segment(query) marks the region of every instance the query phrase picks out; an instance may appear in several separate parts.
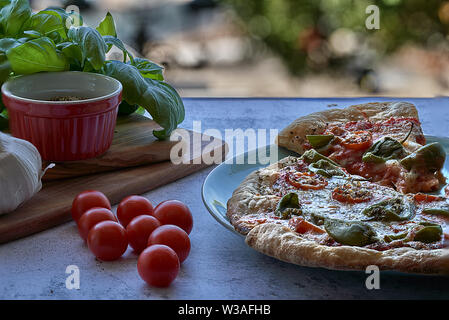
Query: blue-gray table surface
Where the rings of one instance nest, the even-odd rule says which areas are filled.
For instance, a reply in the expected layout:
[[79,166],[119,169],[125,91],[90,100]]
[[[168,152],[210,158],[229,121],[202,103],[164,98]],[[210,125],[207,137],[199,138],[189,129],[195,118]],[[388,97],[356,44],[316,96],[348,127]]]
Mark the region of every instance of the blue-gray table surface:
[[[417,276],[381,271],[380,290],[367,290],[365,284],[367,275],[363,272],[346,272],[302,267],[282,262],[256,252],[245,244],[243,238],[230,232],[214,220],[203,205],[201,198],[201,186],[206,176],[214,167],[210,167],[180,180],[144,194],[154,203],[171,198],[182,200],[190,207],[194,217],[194,227],[191,234],[192,248],[190,256],[183,264],[177,279],[169,288],[162,289],[149,287],[140,279],[136,267],[137,257],[130,248],[118,262],[103,262],[97,261],[79,238],[75,223],[71,222],[28,237],[0,245],[0,299],[383,299],[449,298],[449,277]],[[365,102],[398,100],[412,102],[418,107],[425,134],[440,136],[449,136],[449,98],[371,98],[237,99],[185,98],[186,118],[181,127],[192,129],[193,121],[201,121],[203,131],[207,129],[219,129],[224,136],[224,129],[248,128],[263,129],[281,129],[299,116],[331,107],[342,107]],[[65,271],[68,265],[77,265],[80,271],[80,290],[68,290],[65,285],[67,275]]]

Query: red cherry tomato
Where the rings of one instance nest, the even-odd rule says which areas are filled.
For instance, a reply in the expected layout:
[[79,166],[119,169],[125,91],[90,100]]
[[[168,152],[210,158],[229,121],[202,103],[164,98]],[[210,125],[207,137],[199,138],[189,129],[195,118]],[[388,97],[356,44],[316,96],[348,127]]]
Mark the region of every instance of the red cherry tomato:
[[87,243],[88,241],[88,247],[97,258],[104,261],[111,261],[120,258],[126,250],[128,245],[126,230],[119,223],[111,221],[103,221],[92,227],[88,234]]
[[372,136],[370,132],[368,131],[354,131],[356,132],[351,132],[346,135],[343,139],[342,143],[341,144],[345,147],[349,149],[356,150],[365,150],[369,148],[372,144]]
[[312,172],[294,172],[286,174],[286,181],[291,185],[298,189],[307,190],[319,190],[324,188],[329,184],[323,177]]
[[189,235],[193,227],[193,218],[191,213],[189,209],[185,204],[180,201],[176,200],[167,200],[162,202],[157,205],[154,211],[154,216],[160,221],[162,225],[169,224],[175,225],[181,228]]
[[105,221],[113,221],[117,222],[117,220],[113,213],[109,209],[96,207],[88,210],[82,215],[78,221],[77,226],[78,224],[78,230],[80,235],[83,240],[86,240],[88,233],[93,226],[100,222]]
[[88,191],[84,191],[77,195],[72,204],[71,212],[73,220],[77,222],[84,212],[90,209],[95,207],[99,207],[106,208],[110,210],[111,208],[110,202],[104,194],[98,191],[90,190],[86,190]]
[[139,256],[137,266],[138,272],[142,279],[150,285],[158,287],[166,287],[170,285],[179,273],[180,265],[179,259],[174,250],[167,246],[163,245],[152,245],[144,250]]
[[182,229],[177,226],[173,225],[163,225],[152,232],[148,239],[148,246],[159,244],[166,245],[173,249],[176,253],[181,263],[188,257],[191,247],[190,240],[187,233]]
[[126,228],[128,238],[130,246],[138,253],[142,251],[147,247],[148,239],[154,230],[158,228],[161,224],[155,217],[147,215],[141,215],[133,218]]
[[128,197],[127,197],[121,201],[117,208],[117,217],[121,224],[126,227],[131,220],[135,217],[141,215],[153,215],[154,210],[152,205],[149,200],[141,196],[133,195]]

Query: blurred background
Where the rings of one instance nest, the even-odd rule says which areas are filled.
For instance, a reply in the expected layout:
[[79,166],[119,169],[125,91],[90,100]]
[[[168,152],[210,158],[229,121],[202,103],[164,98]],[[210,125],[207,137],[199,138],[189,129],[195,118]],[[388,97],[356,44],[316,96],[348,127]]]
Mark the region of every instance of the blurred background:
[[[109,10],[116,22],[119,37],[138,54],[165,66],[165,79],[175,86],[183,97],[285,97],[368,96],[372,95],[422,97],[449,95],[449,1],[421,0],[223,0],[31,0],[33,9],[38,10],[51,6],[66,7],[70,5],[78,6],[86,24],[96,26]],[[379,7],[379,29],[367,30],[365,22],[370,15],[366,13],[366,7],[373,4]]]

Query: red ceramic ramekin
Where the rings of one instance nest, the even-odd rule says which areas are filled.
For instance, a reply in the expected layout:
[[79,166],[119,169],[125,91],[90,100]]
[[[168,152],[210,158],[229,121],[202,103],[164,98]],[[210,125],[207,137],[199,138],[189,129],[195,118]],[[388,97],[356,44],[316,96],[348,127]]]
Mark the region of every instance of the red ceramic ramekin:
[[[61,161],[80,160],[99,156],[108,150],[112,142],[119,104],[121,100],[122,86],[118,80],[99,74],[69,71],[70,72],[57,72],[41,73],[13,78],[2,86],[2,93],[3,101],[8,110],[10,120],[9,124],[12,135],[30,142],[35,145],[44,160]],[[62,97],[76,97],[81,100],[67,101],[52,101]]]

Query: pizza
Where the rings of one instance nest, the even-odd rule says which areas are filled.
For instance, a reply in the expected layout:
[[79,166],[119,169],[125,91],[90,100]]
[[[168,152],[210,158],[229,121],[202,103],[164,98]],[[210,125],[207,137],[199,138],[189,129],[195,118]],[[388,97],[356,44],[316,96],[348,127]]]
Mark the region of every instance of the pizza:
[[443,274],[449,272],[449,197],[435,193],[444,187],[444,177],[441,172],[445,159],[445,150],[437,143],[426,144],[415,107],[407,103],[372,103],[340,109],[331,109],[299,118],[281,132],[277,139],[278,144],[298,153],[298,157],[290,156],[270,166],[254,171],[241,183],[227,203],[227,217],[236,230],[246,236],[246,243],[258,251],[281,260],[305,266],[320,267],[342,270],[363,270],[370,265],[376,265],[381,269],[417,273]]

